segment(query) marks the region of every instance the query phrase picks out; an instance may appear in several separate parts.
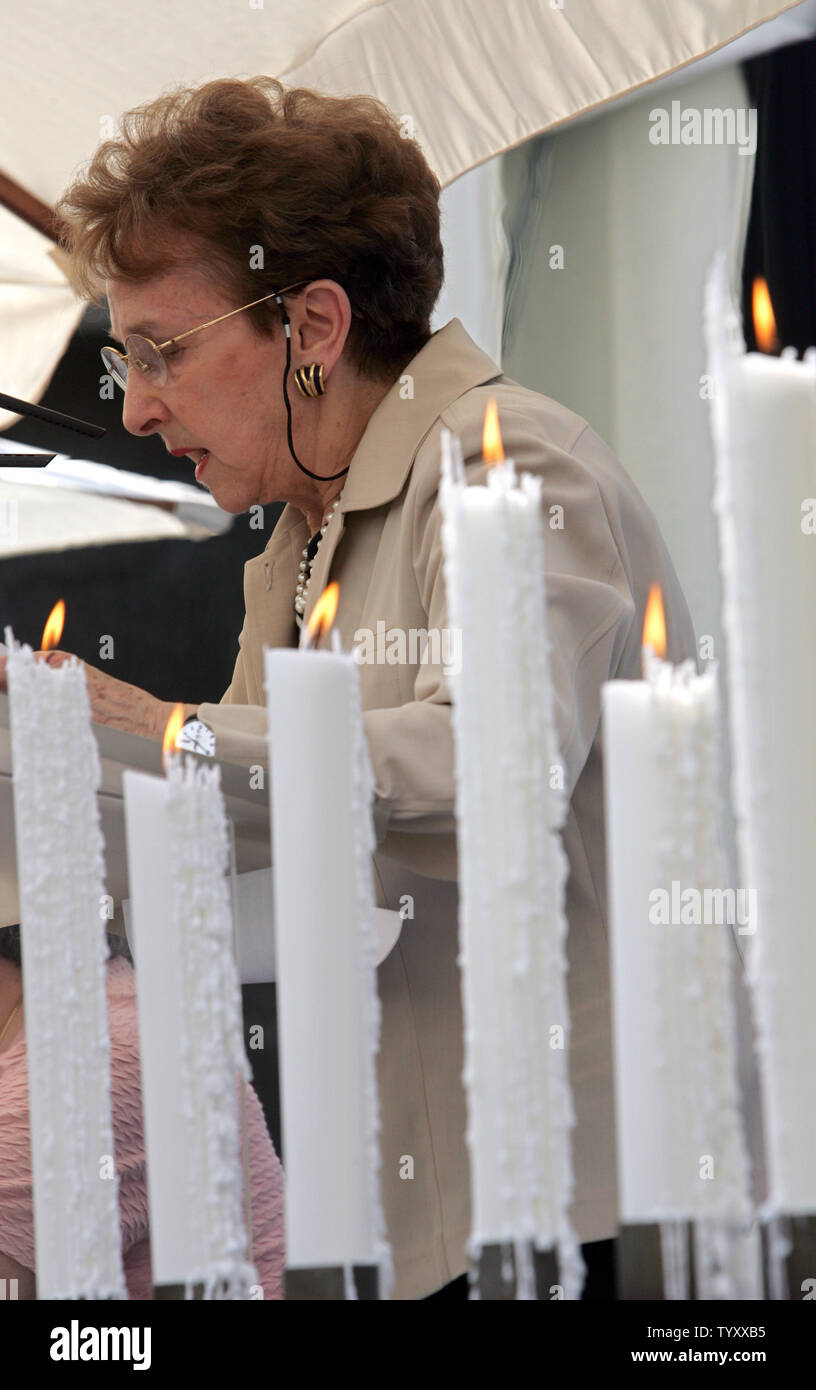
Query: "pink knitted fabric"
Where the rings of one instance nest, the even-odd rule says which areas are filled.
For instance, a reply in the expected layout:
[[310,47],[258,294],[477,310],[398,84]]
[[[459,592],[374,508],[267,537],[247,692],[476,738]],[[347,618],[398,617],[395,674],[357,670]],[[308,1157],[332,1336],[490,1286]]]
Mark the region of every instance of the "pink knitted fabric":
[[[137,1009],[133,968],[120,956],[107,963],[107,987],[110,1036],[113,1115],[116,1164],[119,1177],[119,1202],[124,1270],[130,1299],[150,1299],[152,1287],[145,1157],[143,1133]],[[0,1055],[0,1249],[24,1267],[35,1269],[28,1101],[28,1084],[25,1039],[22,1034],[13,1046]],[[252,1224],[252,1258],[266,1299],[282,1299],[285,1255],[284,1232],[284,1173],[267,1130],[262,1108],[252,1085],[247,1085],[247,1114]]]

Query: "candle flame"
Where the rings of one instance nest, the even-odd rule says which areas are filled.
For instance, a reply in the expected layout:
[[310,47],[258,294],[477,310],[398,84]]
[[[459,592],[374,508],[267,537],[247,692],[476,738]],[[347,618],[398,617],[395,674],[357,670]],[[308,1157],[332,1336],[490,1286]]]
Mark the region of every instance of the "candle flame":
[[184,703],[177,703],[168,719],[164,732],[162,748],[162,767],[166,767],[168,755],[176,749],[176,741],[179,733],[184,724]]
[[310,645],[316,644],[330,629],[334,621],[339,600],[339,585],[336,581],[328,585],[317,601],[307,623],[307,629]]
[[489,466],[503,461],[505,457],[503,447],[499,424],[498,408],[495,399],[491,398],[488,402],[485,414],[483,432],[483,459]]
[[770,354],[777,352],[780,345],[772,303],[767,283],[763,277],[756,277],[753,283],[752,300],[753,317],[756,340],[760,351]]
[[642,644],[651,646],[658,657],[664,660],[666,649],[666,630],[664,610],[660,586],[655,583],[650,588],[644,619]]
[[58,646],[63,631],[65,614],[65,600],[59,600],[49,615],[44,628],[40,650],[49,650]]

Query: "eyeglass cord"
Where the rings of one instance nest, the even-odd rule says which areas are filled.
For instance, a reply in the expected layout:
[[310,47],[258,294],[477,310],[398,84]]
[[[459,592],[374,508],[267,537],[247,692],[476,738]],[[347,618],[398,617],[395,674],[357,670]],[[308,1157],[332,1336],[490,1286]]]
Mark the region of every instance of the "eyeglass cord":
[[275,298],[280,310],[283,322],[286,340],[286,360],[283,379],[283,392],[287,415],[287,440],[291,455],[298,468],[310,477],[319,481],[332,481],[348,473],[350,465],[334,474],[326,476],[316,474],[301,464],[294,450],[292,431],[292,418],[291,407],[287,387],[287,381],[291,365],[291,327],[290,320],[280,295],[276,295]]

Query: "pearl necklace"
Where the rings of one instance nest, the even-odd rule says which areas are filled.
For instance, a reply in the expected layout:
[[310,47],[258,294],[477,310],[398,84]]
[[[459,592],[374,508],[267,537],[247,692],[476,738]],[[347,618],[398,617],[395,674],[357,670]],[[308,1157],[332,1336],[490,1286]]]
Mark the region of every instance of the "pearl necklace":
[[322,526],[316,538],[317,542],[312,557],[309,556],[309,546],[315,537],[310,538],[310,542],[303,548],[294,603],[296,623],[300,629],[303,625],[303,617],[306,605],[311,577],[311,569],[322,539],[332,519],[340,504],[343,494],[342,490],[324,517]]

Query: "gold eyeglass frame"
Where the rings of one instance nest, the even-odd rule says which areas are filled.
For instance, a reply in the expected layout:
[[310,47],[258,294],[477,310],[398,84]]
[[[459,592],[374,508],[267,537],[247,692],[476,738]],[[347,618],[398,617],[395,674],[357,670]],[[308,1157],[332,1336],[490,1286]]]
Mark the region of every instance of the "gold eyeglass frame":
[[[158,354],[164,366],[164,377],[155,383],[160,387],[166,384],[168,371],[166,361],[163,356],[163,351],[181,340],[247,309],[267,300],[287,293],[309,283],[308,279],[275,291],[197,327],[175,336],[159,345],[144,335],[131,334],[125,339],[124,348],[128,349],[128,343],[141,342],[148,344],[150,348]],[[106,354],[111,354],[129,365],[129,359],[133,353],[132,348],[123,353],[107,343],[100,351],[104,365],[114,380],[124,391],[128,378],[123,381],[116,373]],[[134,358],[134,365],[145,374],[148,366],[140,363]]]

